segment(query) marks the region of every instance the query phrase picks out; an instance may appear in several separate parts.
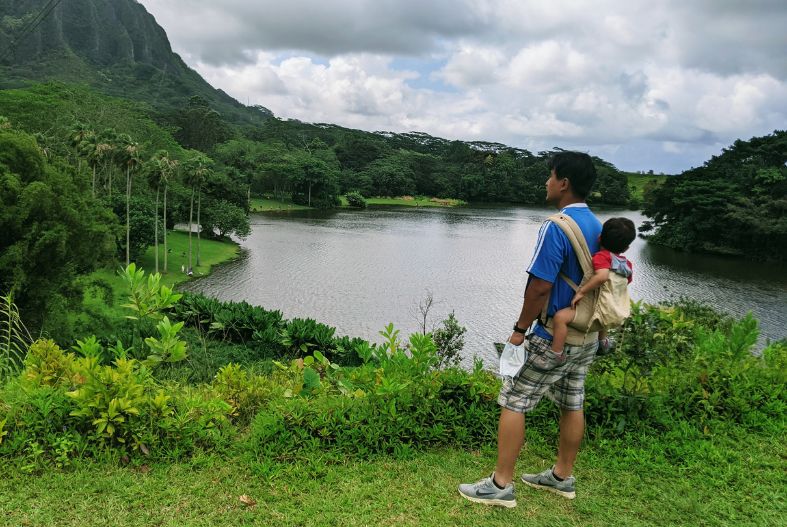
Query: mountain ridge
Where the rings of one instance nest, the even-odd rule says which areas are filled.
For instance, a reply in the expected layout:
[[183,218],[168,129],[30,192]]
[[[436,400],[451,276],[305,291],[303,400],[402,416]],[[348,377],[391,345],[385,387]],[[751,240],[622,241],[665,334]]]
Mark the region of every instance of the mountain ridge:
[[[174,52],[165,31],[141,3],[135,0],[70,0],[59,3],[34,31],[20,39],[4,63],[0,63],[0,88],[20,87],[35,82],[55,80],[85,83],[110,95],[144,100],[161,113],[168,113],[183,107],[191,96],[198,95],[204,98],[229,121],[239,124],[261,122],[273,115],[266,107],[246,107],[222,90],[213,87]],[[0,50],[5,51],[18,38],[25,25],[47,5],[48,0],[0,1]]]

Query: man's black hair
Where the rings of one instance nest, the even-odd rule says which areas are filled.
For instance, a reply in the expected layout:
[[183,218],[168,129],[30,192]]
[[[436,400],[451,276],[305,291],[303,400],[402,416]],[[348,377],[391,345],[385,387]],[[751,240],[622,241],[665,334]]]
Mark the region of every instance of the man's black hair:
[[629,218],[620,217],[618,218],[612,218],[608,220],[603,224],[600,242],[601,246],[613,253],[621,253],[627,250],[636,237],[636,229],[634,224]]
[[597,174],[591,158],[588,154],[579,152],[569,151],[562,151],[555,154],[549,159],[548,166],[550,172],[554,169],[558,179],[569,179],[573,193],[584,200],[589,194],[596,180]]

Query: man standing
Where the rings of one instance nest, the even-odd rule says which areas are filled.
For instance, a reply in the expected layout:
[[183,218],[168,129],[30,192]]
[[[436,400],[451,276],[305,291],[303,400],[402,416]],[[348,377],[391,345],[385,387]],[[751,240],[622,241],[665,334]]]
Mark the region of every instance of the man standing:
[[[584,431],[584,379],[597,350],[597,333],[571,334],[561,354],[551,351],[550,317],[557,311],[569,305],[575,292],[559,274],[564,273],[576,283],[581,281],[583,273],[574,249],[564,232],[548,220],[541,227],[533,257],[527,269],[529,275],[522,309],[509,340],[516,345],[523,344],[528,327],[537,321],[525,344],[528,350],[527,360],[517,376],[504,382],[497,401],[502,406],[498,432],[498,456],[495,472],[477,483],[459,485],[459,491],[462,496],[474,502],[511,507],[516,506],[513,482],[515,464],[525,440],[525,413],[531,411],[544,395],[554,401],[561,409],[558,453],[555,465],[538,474],[524,474],[520,480],[529,486],[550,491],[569,499],[575,498],[575,479],[571,474]],[[546,183],[546,201],[578,224],[592,254],[597,253],[602,224],[584,203],[596,179],[596,172],[589,155],[577,152],[559,152],[549,162],[550,176]],[[538,319],[549,298],[546,321]]]

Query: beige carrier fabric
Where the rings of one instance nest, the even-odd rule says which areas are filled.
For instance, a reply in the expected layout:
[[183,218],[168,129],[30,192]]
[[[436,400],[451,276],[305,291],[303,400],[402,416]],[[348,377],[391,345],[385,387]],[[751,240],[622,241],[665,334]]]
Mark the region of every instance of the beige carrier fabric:
[[[583,345],[598,339],[598,330],[620,326],[630,314],[630,302],[627,286],[627,278],[615,273],[610,273],[610,279],[599,288],[585,295],[576,306],[576,313],[573,321],[569,324],[566,342],[571,345]],[[563,230],[573,247],[583,271],[583,277],[580,285],[586,283],[594,274],[591,256],[585,238],[576,222],[567,215],[560,213],[547,218]],[[576,291],[580,287],[562,272],[560,276]],[[547,319],[548,300],[541,313],[541,321]],[[550,317],[544,325],[548,332],[552,334],[552,320]]]

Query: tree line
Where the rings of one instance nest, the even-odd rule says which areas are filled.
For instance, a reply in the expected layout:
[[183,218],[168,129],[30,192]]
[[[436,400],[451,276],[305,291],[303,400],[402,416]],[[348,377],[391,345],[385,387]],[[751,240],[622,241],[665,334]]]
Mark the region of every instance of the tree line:
[[[0,292],[13,294],[17,304],[32,327],[38,327],[52,310],[62,310],[80,297],[74,281],[77,277],[117,261],[129,263],[139,259],[150,246],[155,246],[155,272],[168,272],[167,232],[177,222],[187,223],[189,233],[188,266],[200,265],[200,241],[204,234],[215,237],[234,235],[244,237],[250,232],[247,209],[247,193],[236,191],[241,184],[216,168],[214,161],[202,152],[191,150],[152,152],[129,135],[110,129],[96,130],[82,122],[74,122],[64,137],[39,133],[31,134],[19,129],[7,117],[0,117]],[[160,268],[158,254],[164,255]]]
[[787,131],[775,131],[769,135],[753,138],[747,141],[738,140],[700,167],[691,169],[675,177],[667,178],[663,185],[645,189],[644,212],[650,219],[640,230],[646,233],[651,242],[689,252],[706,252],[742,256],[752,259],[787,260],[787,141]]

